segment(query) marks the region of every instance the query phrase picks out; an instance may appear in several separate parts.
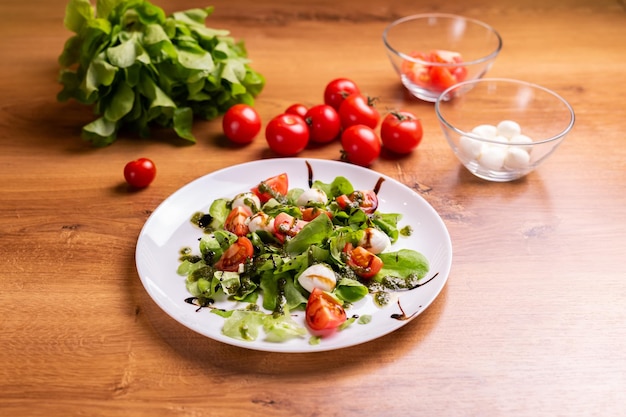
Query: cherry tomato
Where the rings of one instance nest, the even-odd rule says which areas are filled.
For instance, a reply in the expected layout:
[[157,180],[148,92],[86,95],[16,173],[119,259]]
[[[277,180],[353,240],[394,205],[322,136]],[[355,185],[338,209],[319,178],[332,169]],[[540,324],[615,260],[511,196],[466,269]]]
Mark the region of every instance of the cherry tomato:
[[341,142],[343,150],[342,154],[342,158],[350,162],[358,165],[367,166],[371,165],[379,156],[381,151],[381,140],[372,128],[362,125],[356,125],[348,128],[342,133]]
[[352,244],[347,244],[343,251],[346,253],[346,263],[360,278],[369,279],[376,275],[382,268],[383,264],[382,260],[377,256],[363,247],[359,246],[352,248]]
[[405,154],[409,153],[418,146],[422,139],[423,135],[423,128],[420,120],[415,117],[412,113],[404,111],[398,112],[391,112],[384,118],[381,125],[380,136],[384,147],[394,152],[401,154]]
[[442,91],[450,87],[456,83],[456,78],[452,74],[449,69],[441,67],[432,67],[429,71],[430,81],[430,87],[438,91]]
[[[424,62],[420,63],[406,60],[402,63],[401,69],[402,73],[414,83],[425,88],[442,91],[463,80],[467,77],[467,68],[462,65],[463,60],[459,53],[451,51],[440,50],[436,50],[428,53],[422,52],[412,52],[410,56]],[[428,65],[432,63],[435,65]]]
[[302,219],[305,221],[310,221],[318,217],[319,215],[323,214],[327,215],[331,221],[333,217],[332,213],[324,209],[316,207],[308,207],[301,210],[302,215]]
[[224,229],[239,236],[246,236],[249,232],[249,228],[246,222],[247,219],[252,213],[250,209],[242,206],[237,207],[233,208],[227,217],[224,223]]
[[252,142],[261,129],[261,120],[259,115],[254,108],[245,104],[235,104],[227,110],[223,117],[222,122],[223,132],[232,142],[240,144],[246,144]]
[[292,156],[297,154],[304,150],[308,143],[309,139],[309,129],[307,124],[302,117],[291,114],[281,114],[272,119],[266,126],[266,139],[269,146],[274,152],[282,156]]
[[342,127],[346,129],[351,126],[357,125],[359,124],[367,126],[373,129],[376,128],[380,119],[380,115],[378,111],[374,106],[375,100],[360,94],[352,94],[345,99],[338,111]]
[[227,248],[215,265],[218,270],[236,272],[239,270],[239,265],[246,262],[246,260],[252,257],[254,253],[254,248],[250,240],[246,237],[240,236],[237,241]]
[[138,159],[127,163],[124,168],[124,176],[127,183],[133,187],[138,188],[144,188],[151,184],[156,175],[156,166],[149,158],[140,158]]
[[309,126],[310,132],[310,140],[317,143],[327,143],[332,141],[338,137],[341,130],[341,122],[337,111],[332,107],[325,104],[312,106],[306,113],[304,118]]
[[348,195],[342,195],[336,198],[336,202],[340,207],[342,209],[357,207],[363,210],[365,213],[370,214],[375,212],[378,206],[378,198],[376,194],[373,190],[366,190],[364,191],[355,191]]
[[339,302],[329,294],[316,287],[311,293],[308,300],[305,313],[306,323],[311,329],[319,331],[336,329],[347,320],[347,316],[345,310]]
[[329,82],[325,88],[324,95],[324,104],[332,106],[337,112],[341,104],[345,98],[352,94],[360,93],[360,89],[354,81],[346,78],[338,78]]
[[298,103],[297,103],[288,107],[285,111],[286,114],[292,114],[297,115],[303,118],[305,118],[305,116],[308,110],[306,106],[302,104]]
[[251,190],[259,199],[262,204],[263,204],[270,200],[271,198],[279,196],[285,196],[288,191],[288,177],[286,173],[277,175],[260,182],[257,186],[251,189]]
[[286,213],[282,212],[277,215],[274,220],[275,236],[283,243],[287,236],[293,237],[299,233],[302,229],[308,222],[294,217]]

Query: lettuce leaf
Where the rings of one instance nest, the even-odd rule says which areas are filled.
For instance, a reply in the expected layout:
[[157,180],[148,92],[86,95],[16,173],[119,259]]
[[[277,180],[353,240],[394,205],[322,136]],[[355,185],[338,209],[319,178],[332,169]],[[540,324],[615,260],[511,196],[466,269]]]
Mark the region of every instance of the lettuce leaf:
[[222,331],[224,335],[237,339],[247,341],[255,341],[259,336],[261,327],[265,333],[265,340],[269,342],[283,342],[293,338],[306,336],[307,332],[306,329],[296,323],[287,312],[285,314],[274,316],[274,315],[252,310],[234,310],[230,316],[226,317]]

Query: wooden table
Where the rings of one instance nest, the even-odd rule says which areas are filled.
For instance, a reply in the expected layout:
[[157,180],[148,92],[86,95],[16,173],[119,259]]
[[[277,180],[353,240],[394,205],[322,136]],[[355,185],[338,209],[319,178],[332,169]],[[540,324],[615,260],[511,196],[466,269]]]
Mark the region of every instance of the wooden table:
[[[228,28],[236,38],[245,40],[254,68],[267,77],[267,85],[255,106],[265,122],[294,102],[318,104],[326,82],[341,75],[355,79],[368,94],[381,97],[382,105],[403,107],[421,116],[426,136],[417,151],[405,158],[381,158],[370,167],[414,188],[438,211],[450,232],[454,249],[452,270],[443,292],[423,314],[392,334],[358,346],[323,353],[280,354],[241,349],[199,335],[174,321],[156,306],[142,286],[135,267],[134,252],[138,234],[149,214],[170,194],[197,177],[234,164],[272,157],[262,136],[247,148],[230,147],[221,137],[221,122],[198,121],[193,127],[199,143],[183,147],[167,132],[144,140],[125,134],[112,146],[96,150],[80,139],[80,127],[93,119],[91,109],[75,102],[57,103],[57,58],[70,32],[63,27],[65,0],[3,1],[0,74],[0,266],[2,273],[0,300],[0,415],[5,416],[619,416],[626,415],[626,141],[626,86],[626,11],[622,3],[579,0],[555,4],[543,1],[465,1],[313,2],[218,0],[208,4],[189,0],[157,2],[168,12],[213,4],[216,8],[208,26]],[[443,11],[477,17],[500,30],[505,47],[489,75],[524,79],[554,89],[570,101],[577,114],[576,126],[556,153],[537,171],[514,183],[487,183],[462,168],[446,144],[431,105],[410,98],[402,91],[382,48],[381,33],[387,23],[400,16],[425,11]],[[121,172],[126,162],[141,156],[152,158],[159,168],[155,182],[142,192],[128,192]],[[308,158],[339,159],[339,142],[301,153]]]

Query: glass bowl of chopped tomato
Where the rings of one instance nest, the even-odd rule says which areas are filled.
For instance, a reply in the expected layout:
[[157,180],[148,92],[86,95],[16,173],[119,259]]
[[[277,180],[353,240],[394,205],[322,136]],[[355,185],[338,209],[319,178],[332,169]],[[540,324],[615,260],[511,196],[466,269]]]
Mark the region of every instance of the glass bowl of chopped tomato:
[[559,94],[545,87],[525,81],[501,78],[483,78],[478,80],[461,82],[444,91],[435,104],[435,111],[448,144],[461,162],[471,173],[482,179],[499,182],[513,181],[523,177],[537,168],[556,150],[573,127],[576,115],[570,104]]
[[502,47],[502,39],[498,32],[489,25],[478,20],[457,15],[441,13],[415,14],[401,18],[388,25],[383,32],[383,41],[390,60],[405,87],[417,98],[434,103],[442,92],[456,83],[481,78],[492,66]]

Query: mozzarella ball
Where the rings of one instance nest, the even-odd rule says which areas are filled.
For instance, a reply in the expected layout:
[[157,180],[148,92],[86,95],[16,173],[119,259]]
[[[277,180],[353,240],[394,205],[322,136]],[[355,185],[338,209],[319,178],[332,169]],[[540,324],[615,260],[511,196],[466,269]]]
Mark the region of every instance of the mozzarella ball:
[[521,134],[521,129],[520,125],[516,122],[511,120],[502,120],[497,126],[497,135],[500,135],[510,139],[515,136]]
[[477,159],[481,156],[482,143],[475,139],[470,138],[466,136],[461,136],[459,144],[459,148],[461,152],[466,158],[472,160]]
[[269,233],[273,233],[274,229],[274,218],[270,217],[270,216],[263,212],[258,212],[253,215],[249,217],[246,221],[250,232],[264,231]]
[[497,127],[493,125],[486,124],[482,124],[477,126],[472,129],[472,133],[473,133],[482,138],[489,139],[494,139],[497,134]]
[[303,288],[309,292],[312,292],[316,287],[324,291],[332,291],[336,285],[336,276],[334,271],[327,265],[322,263],[318,263],[310,266],[299,275],[298,281]]
[[[533,141],[531,138],[525,135],[520,134],[513,137],[510,142],[512,143],[519,144],[527,144],[532,145]],[[526,152],[530,153],[532,149],[532,146],[514,146],[525,150]]]
[[391,241],[388,235],[380,230],[375,228],[365,228],[364,231],[364,235],[358,243],[358,246],[360,246],[375,254],[378,254],[388,249],[391,245]]
[[530,162],[530,157],[529,153],[525,150],[521,148],[517,147],[510,147],[507,152],[504,162],[504,167],[508,169],[514,170],[523,169],[527,168]]
[[498,170],[502,168],[507,154],[507,150],[505,146],[497,145],[486,145],[483,149],[480,159],[479,158],[480,165],[487,169]]
[[309,204],[321,204],[325,205],[329,202],[327,196],[324,191],[315,188],[311,188],[306,190],[299,196],[297,201],[297,205],[301,206],[305,206]]
[[254,193],[250,192],[245,192],[237,195],[233,200],[231,204],[233,209],[238,207],[242,207],[247,208],[252,212],[258,210],[261,206],[260,200]]

